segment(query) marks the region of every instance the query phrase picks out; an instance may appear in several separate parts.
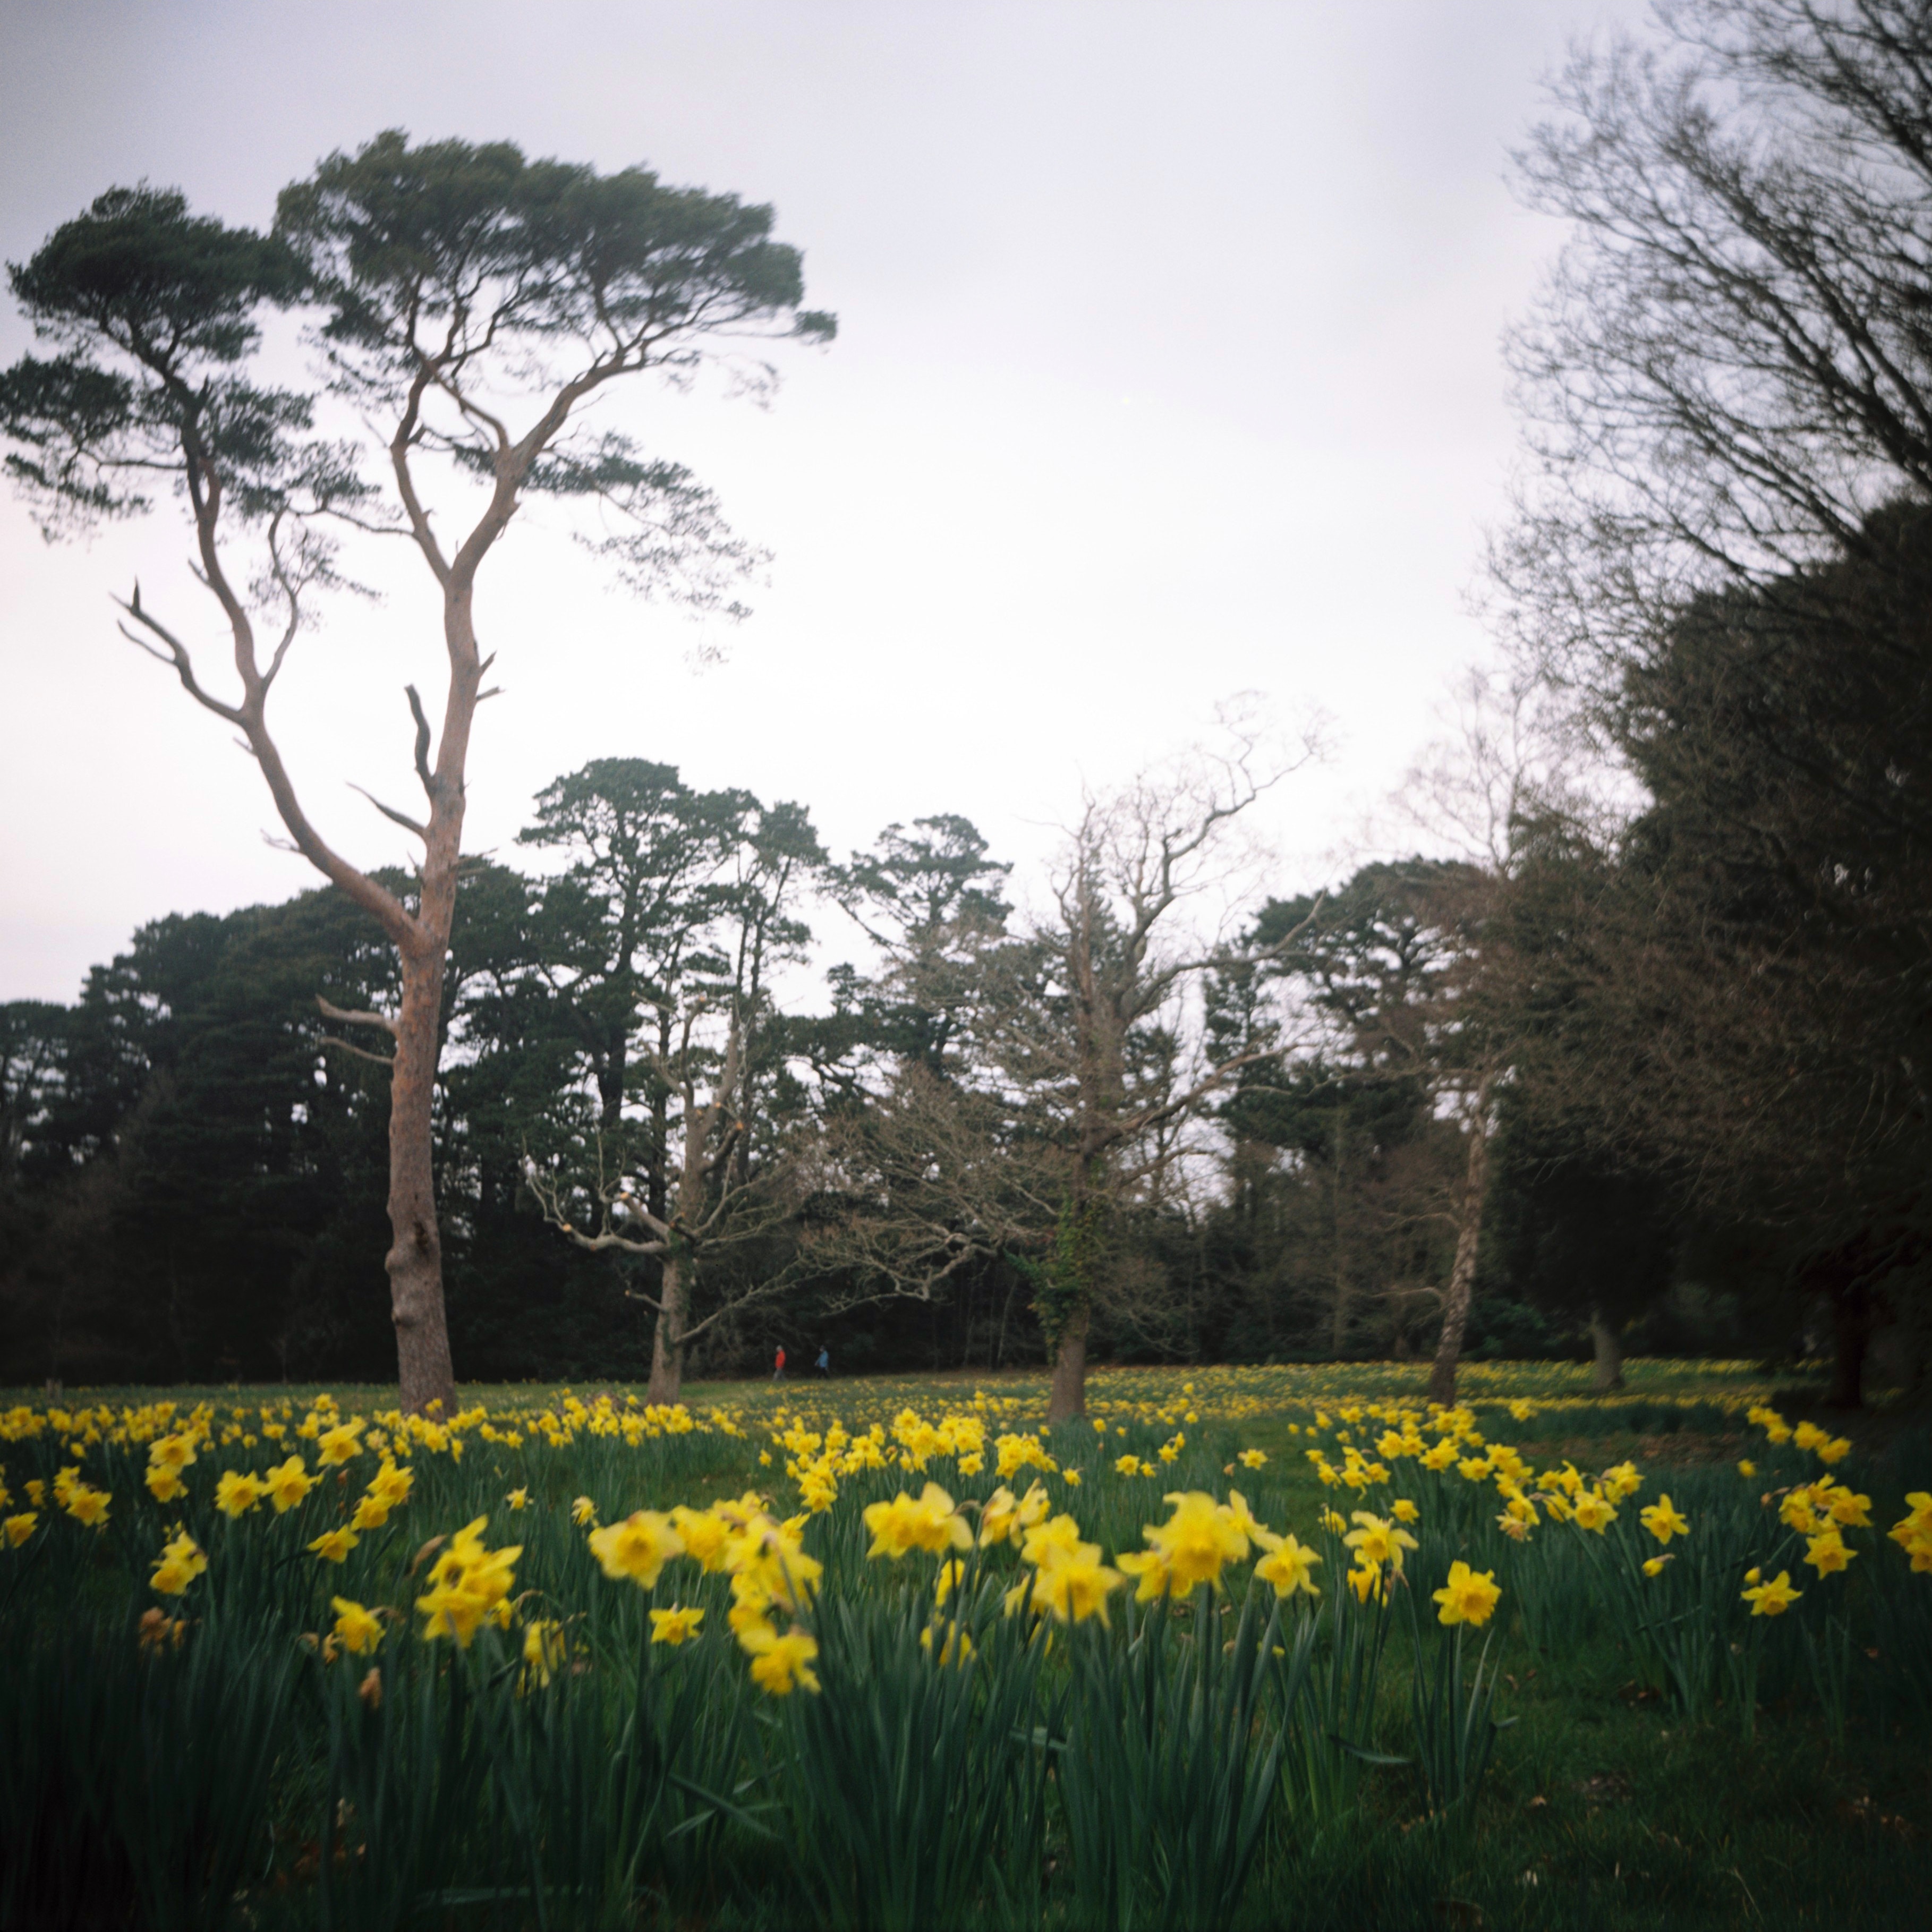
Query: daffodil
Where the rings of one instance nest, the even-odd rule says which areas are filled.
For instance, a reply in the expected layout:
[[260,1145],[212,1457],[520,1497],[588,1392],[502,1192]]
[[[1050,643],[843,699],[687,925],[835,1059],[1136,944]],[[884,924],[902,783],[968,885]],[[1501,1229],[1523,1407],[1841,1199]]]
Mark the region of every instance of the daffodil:
[[196,1450],[192,1438],[182,1433],[172,1432],[158,1438],[149,1444],[148,1457],[151,1469],[166,1469],[177,1473],[196,1461]]
[[1097,1614],[1104,1626],[1108,1622],[1107,1598],[1125,1580],[1120,1571],[1101,1563],[1100,1546],[1082,1543],[1072,1546],[1050,1545],[1047,1559],[1037,1569],[1031,1597],[1034,1609],[1048,1612],[1060,1622],[1081,1622]]
[[1675,1508],[1667,1492],[1660,1496],[1658,1502],[1640,1511],[1640,1522],[1660,1544],[1667,1545],[1675,1535],[1688,1534],[1689,1522]]
[[677,1646],[698,1636],[706,1612],[701,1608],[692,1609],[674,1606],[668,1609],[653,1609],[650,1613],[652,1627],[651,1642]]
[[1354,1511],[1352,1518],[1358,1527],[1343,1538],[1344,1544],[1354,1552],[1354,1563],[1361,1567],[1388,1564],[1397,1573],[1402,1569],[1405,1551],[1418,1548],[1416,1540],[1397,1525],[1367,1511]]
[[727,1559],[730,1530],[730,1524],[713,1511],[700,1511],[681,1504],[670,1512],[670,1522],[682,1541],[683,1552],[708,1574],[723,1570]]
[[526,1627],[522,1650],[524,1666],[521,1679],[524,1687],[547,1687],[567,1656],[567,1645],[561,1622],[555,1619],[536,1618]]
[[597,1558],[607,1576],[616,1581],[628,1578],[646,1591],[654,1588],[664,1562],[682,1552],[685,1543],[669,1518],[658,1512],[638,1510],[621,1522],[593,1531],[588,1540],[592,1553]]
[[1255,1576],[1273,1586],[1278,1598],[1285,1598],[1299,1591],[1314,1598],[1321,1594],[1312,1577],[1312,1567],[1323,1561],[1321,1555],[1304,1546],[1291,1533],[1280,1539],[1278,1545],[1256,1564]]
[[935,1484],[928,1483],[916,1501],[902,1490],[892,1501],[872,1504],[863,1511],[863,1520],[874,1537],[868,1557],[898,1559],[915,1548],[934,1555],[948,1549],[963,1550],[970,1548],[974,1540],[970,1527],[958,1510],[950,1495]]
[[3,1528],[6,1540],[10,1548],[18,1548],[32,1537],[38,1525],[38,1512],[30,1510],[8,1516],[0,1527]]
[[144,1482],[155,1500],[164,1505],[175,1502],[187,1492],[187,1486],[175,1468],[165,1465],[150,1466],[144,1478]]
[[[1217,1585],[1225,1564],[1246,1557],[1250,1539],[1233,1512],[1204,1492],[1171,1493],[1166,1499],[1173,1508],[1166,1522],[1144,1526],[1144,1540],[1160,1555],[1168,1572],[1170,1591],[1177,1596],[1186,1594],[1202,1583]],[[1240,1514],[1248,1515],[1244,1502]]]
[[82,1482],[70,1486],[63,1504],[68,1514],[85,1526],[98,1529],[106,1522],[111,1495]]
[[322,1533],[305,1546],[320,1559],[340,1565],[357,1545],[360,1539],[353,1529],[340,1527]]
[[427,1619],[424,1634],[429,1639],[453,1635],[460,1647],[466,1648],[486,1618],[507,1628],[512,1616],[508,1598],[520,1545],[490,1551],[480,1540],[488,1517],[478,1517],[451,1537],[429,1573],[429,1588],[415,1605]]
[[1570,1520],[1580,1528],[1600,1535],[1606,1534],[1609,1525],[1616,1520],[1618,1513],[1606,1498],[1598,1492],[1591,1491],[1576,1498],[1570,1507]]
[[407,1466],[398,1467],[391,1456],[385,1455],[377,1471],[367,1486],[366,1492],[391,1510],[407,1502],[413,1484],[413,1470]]
[[151,1586],[160,1594],[177,1595],[182,1594],[196,1577],[205,1573],[208,1566],[206,1556],[192,1537],[179,1530],[165,1546],[151,1577]]
[[[1752,1616],[1774,1616],[1783,1614],[1803,1593],[1791,1587],[1788,1572],[1781,1570],[1773,1581],[1744,1589],[1741,1594],[1742,1599],[1750,1604]],[[1750,1574],[1754,1580],[1759,1574],[1755,1570]]]
[[308,1473],[301,1456],[292,1456],[268,1472],[263,1484],[275,1512],[279,1515],[301,1504],[321,1479]]
[[753,1658],[750,1674],[754,1682],[772,1696],[788,1696],[797,1687],[816,1694],[821,1687],[809,1666],[819,1652],[815,1640],[808,1634],[794,1630],[781,1636],[766,1626],[741,1632],[740,1642]]
[[332,1633],[338,1642],[352,1655],[373,1652],[380,1646],[384,1634],[381,1622],[359,1603],[335,1596],[332,1600],[332,1606],[337,1613]]
[[1451,1562],[1444,1588],[1432,1593],[1432,1600],[1438,1606],[1438,1622],[1446,1626],[1466,1624],[1479,1628],[1490,1619],[1502,1593],[1495,1581],[1493,1572],[1474,1573],[1466,1562],[1459,1560]]
[[1844,1544],[1839,1528],[1834,1525],[1808,1538],[1804,1562],[1816,1570],[1820,1577],[1844,1570],[1857,1553]]

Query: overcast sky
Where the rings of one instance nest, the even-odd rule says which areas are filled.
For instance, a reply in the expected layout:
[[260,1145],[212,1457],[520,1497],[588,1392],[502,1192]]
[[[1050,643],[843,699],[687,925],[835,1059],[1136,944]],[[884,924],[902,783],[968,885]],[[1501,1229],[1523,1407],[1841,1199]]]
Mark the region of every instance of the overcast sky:
[[[283,184],[385,127],[485,140],[769,201],[806,260],[808,302],[840,317],[830,351],[788,352],[775,405],[636,393],[627,420],[716,488],[735,526],[775,554],[748,622],[719,627],[612,594],[554,530],[520,529],[486,569],[478,625],[508,693],[483,711],[470,761],[470,846],[507,849],[538,786],[596,756],[634,754],[679,764],[690,781],[802,800],[841,854],[894,820],[962,812],[1023,869],[1037,864],[1079,800],[1202,733],[1231,693],[1260,691],[1285,724],[1314,710],[1332,719],[1332,755],[1269,800],[1282,890],[1316,883],[1426,741],[1450,681],[1486,646],[1466,604],[1516,448],[1497,344],[1561,236],[1511,201],[1506,164],[1569,40],[1640,19],[1638,0],[622,0],[622,4],[180,4],[0,3],[0,254],[18,261],[105,187],[147,178],[230,221],[266,224]],[[48,548],[10,497],[0,521],[0,996],[64,998],[146,919],[286,897],[314,878],[262,838],[272,814],[258,775],[221,727],[116,634],[109,596],[133,580],[216,662],[220,646],[172,507],[76,547]],[[404,844],[346,786],[407,799],[406,680],[440,685],[435,605],[399,558],[378,607],[338,606],[292,659],[272,716],[312,814],[360,862],[400,860]],[[10,304],[0,320],[0,356],[31,346]]]

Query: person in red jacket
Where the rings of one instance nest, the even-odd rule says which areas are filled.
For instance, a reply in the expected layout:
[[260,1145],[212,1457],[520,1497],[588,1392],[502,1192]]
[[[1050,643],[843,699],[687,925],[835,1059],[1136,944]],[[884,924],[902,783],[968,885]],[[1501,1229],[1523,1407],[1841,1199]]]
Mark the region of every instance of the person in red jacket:
[[782,1345],[776,1348],[774,1369],[771,1379],[775,1382],[784,1378],[787,1354]]

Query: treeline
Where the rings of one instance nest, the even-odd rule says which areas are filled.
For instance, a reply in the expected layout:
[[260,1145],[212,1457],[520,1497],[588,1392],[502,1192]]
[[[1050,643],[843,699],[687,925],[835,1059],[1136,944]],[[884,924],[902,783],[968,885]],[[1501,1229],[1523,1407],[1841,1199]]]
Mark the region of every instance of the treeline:
[[[1133,942],[1134,910],[1104,889],[1127,874],[1152,806],[1169,841],[1203,816],[1199,800],[1144,787],[1082,825],[1046,920],[1016,920],[1003,866],[962,818],[889,827],[871,850],[835,864],[801,806],[691,788],[667,765],[602,759],[548,788],[523,838],[531,869],[478,861],[464,877],[452,937],[436,1108],[436,1170],[452,1337],[464,1378],[638,1378],[660,1370],[667,1262],[685,1270],[676,1329],[695,1369],[734,1373],[828,1345],[839,1370],[1020,1365],[1048,1358],[1057,1272],[1081,1241],[1097,1358],[1184,1361],[1432,1354],[1466,1262],[1466,1354],[1618,1355],[1628,1348],[1793,1354],[1820,1346],[1850,1272],[1831,1244],[1880,1236],[1796,1219],[1798,1161],[1720,1203],[1633,1083],[1690,1078],[1673,1041],[1708,1018],[1678,982],[1703,970],[1688,954],[1655,984],[1658,946],[1708,911],[1670,898],[1717,881],[1711,793],[1739,784],[1740,730],[1712,729],[1710,613],[1685,626],[1682,687],[1649,690],[1642,714],[1656,801],[1610,860],[1558,820],[1519,819],[1504,861],[1374,863],[1325,894],[1270,901],[1192,979]],[[388,1107],[380,1033],[328,1017],[394,1007],[393,957],[359,908],[328,888],[273,906],[158,920],[88,979],[78,1003],[4,1006],[0,1373],[11,1381],[382,1377],[394,1360],[383,1277]],[[1072,986],[1084,916],[1088,974],[1126,988],[1109,1106],[1129,1130],[1083,1156]],[[1883,1282],[1864,1282],[1868,1330],[1888,1312]],[[1088,1204],[1073,1224],[1070,1162],[1085,1161]],[[1790,922],[1777,902],[1758,908],[1767,944]]]

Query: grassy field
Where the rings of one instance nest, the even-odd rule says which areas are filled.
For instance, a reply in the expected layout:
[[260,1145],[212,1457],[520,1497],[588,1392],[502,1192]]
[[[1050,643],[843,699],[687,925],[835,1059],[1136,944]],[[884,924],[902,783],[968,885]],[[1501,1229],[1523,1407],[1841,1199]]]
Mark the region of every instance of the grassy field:
[[[1,1546],[0,1922],[404,1924],[1653,1927],[1924,1923],[1932,1866],[1932,1576],[1888,1531],[1932,1483],[1932,1443],[1901,1417],[1841,1436],[1800,1428],[1803,1398],[1740,1364],[1636,1361],[1620,1396],[1596,1400],[1570,1364],[1474,1364],[1454,1414],[1427,1413],[1417,1365],[1096,1371],[1087,1421],[1043,1433],[1043,1378],[964,1376],[696,1385],[672,1416],[621,1387],[467,1388],[450,1427],[409,1428],[379,1389],[76,1391],[0,1400],[0,1463],[12,1546]],[[1212,1496],[1216,1581],[1189,1590],[1180,1558],[1150,1601],[1103,1580],[1182,1515],[1165,1498]],[[985,1529],[1037,1484],[1037,1533],[1070,1518],[1106,1624],[1044,1542],[1029,1554]],[[1438,1623],[1434,1598],[1460,1563],[1495,1580],[1501,1599],[1480,1628]],[[1267,1588],[1261,1526],[1312,1554],[1317,1595]],[[1358,1510],[1414,1538],[1393,1564],[1343,1544]],[[1742,1595],[1756,1569],[1802,1592],[1784,1616],[1752,1617]],[[386,1457],[408,1492],[343,1549],[326,1542],[367,1516]],[[372,1614],[380,1646],[352,1656],[338,1639],[338,1598]],[[230,1514],[218,1486],[287,1471],[294,1484]],[[704,1610],[690,1642],[651,1642],[652,1612]],[[1684,1527],[1660,1543],[1640,1515],[1666,1495]],[[941,1556],[970,1544],[947,1606],[934,1603]],[[890,1514],[936,1480],[946,1508]],[[473,1562],[445,1563],[478,1516]],[[1580,1528],[1594,1496],[1613,1519]],[[193,1460],[154,1478],[184,1440]]]

